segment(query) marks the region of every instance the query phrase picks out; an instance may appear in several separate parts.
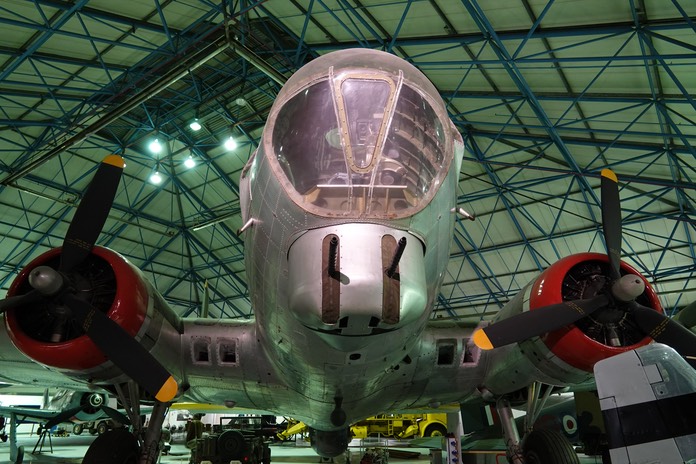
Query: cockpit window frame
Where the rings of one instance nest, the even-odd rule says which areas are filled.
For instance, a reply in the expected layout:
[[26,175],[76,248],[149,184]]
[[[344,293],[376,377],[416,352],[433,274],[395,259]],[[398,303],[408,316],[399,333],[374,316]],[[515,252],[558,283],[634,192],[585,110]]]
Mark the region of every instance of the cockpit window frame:
[[337,115],[341,134],[344,140],[351,140],[348,114],[344,99],[343,84],[351,80],[377,81],[386,83],[390,88],[383,115],[383,119],[374,147],[369,164],[364,167],[359,166],[354,157],[352,144],[348,143],[344,145],[343,149],[348,162],[348,166],[352,171],[362,174],[371,173],[374,168],[384,144],[387,130],[392,121],[385,121],[385,118],[391,118],[395,101],[396,101],[403,82],[403,73],[400,71],[396,82],[385,74],[366,71],[360,72],[342,73],[335,77],[332,66],[330,70],[329,81],[335,98]]
[[[264,156],[268,158],[272,171],[293,202],[311,214],[321,217],[339,219],[366,219],[389,220],[409,217],[423,210],[439,189],[454,161],[454,128],[443,105],[422,88],[416,82],[406,79],[402,71],[342,70],[335,76],[331,67],[324,76],[306,81],[304,85],[296,88],[294,92],[283,95],[282,102],[278,101],[269,119],[262,143]],[[357,201],[352,192],[346,199],[350,205],[347,210],[332,209],[313,203],[318,191],[314,190],[302,191],[297,188],[295,181],[287,166],[281,166],[282,157],[274,151],[274,138],[284,106],[300,95],[307,95],[308,89],[323,83],[328,86],[327,93],[334,96],[332,106],[340,127],[337,134],[340,138],[348,176],[348,188],[362,187],[350,181],[352,172],[356,175],[368,175],[378,170],[385,159],[385,155],[382,151],[389,142],[391,135],[394,114],[397,110],[404,87],[408,87],[410,92],[419,96],[423,105],[429,107],[438,128],[439,149],[443,155],[439,162],[439,166],[430,166],[438,171],[430,180],[429,189],[424,189],[418,202],[399,210],[387,210],[381,211],[368,204],[360,209],[355,206]],[[348,80],[357,78],[389,83],[390,89],[387,109],[385,105],[384,118],[389,118],[380,128],[380,132],[375,144],[375,150],[369,164],[361,168],[354,160],[352,152],[348,155],[343,139],[348,137],[348,131],[345,108],[339,110],[338,106],[341,84]],[[383,189],[396,189],[404,187],[397,185],[379,185]],[[366,185],[371,198],[373,189],[372,185]],[[316,187],[327,187],[318,183]],[[424,155],[427,159],[433,161],[431,157]]]

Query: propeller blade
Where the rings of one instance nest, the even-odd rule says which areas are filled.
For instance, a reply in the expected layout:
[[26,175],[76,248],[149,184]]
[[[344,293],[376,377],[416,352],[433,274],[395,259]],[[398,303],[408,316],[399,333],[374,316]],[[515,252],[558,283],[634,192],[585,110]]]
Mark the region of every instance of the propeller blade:
[[63,243],[59,270],[65,272],[69,271],[76,265],[83,261],[90,253],[102,229],[112,205],[125,163],[122,157],[115,155],[109,155],[102,162],[97,171],[75,213]]
[[131,425],[130,419],[124,414],[117,410],[107,406],[101,406],[100,409],[110,418],[114,421],[124,425]]
[[618,280],[620,276],[621,242],[622,240],[622,231],[619,194],[617,177],[615,173],[609,169],[603,169],[601,172],[601,207],[603,230],[605,241],[607,248],[612,280]]
[[675,315],[674,319],[678,321],[687,328],[696,327],[696,301],[695,301],[685,307]]
[[156,359],[119,325],[102,312],[95,309],[88,303],[67,292],[63,297],[65,303],[79,322],[86,333],[99,349],[120,369],[159,401],[168,402],[172,400],[177,393],[178,387],[177,383],[169,373]]
[[39,291],[33,290],[25,294],[8,297],[4,299],[0,300],[0,314],[11,308],[22,306],[38,302],[44,297]]
[[636,303],[632,306],[632,312],[636,323],[641,330],[648,336],[656,341],[670,346],[686,359],[696,369],[696,335],[681,324],[657,311]]
[[481,349],[488,350],[502,346],[523,341],[530,338],[550,332],[571,324],[605,306],[609,303],[609,299],[603,294],[589,299],[570,301],[543,307],[521,313],[506,319],[501,320],[474,332],[473,337],[474,343]]
[[83,410],[84,406],[82,406],[62,411],[58,413],[52,417],[45,423],[44,428],[45,430],[49,430],[53,427],[59,424],[67,421],[74,416]]

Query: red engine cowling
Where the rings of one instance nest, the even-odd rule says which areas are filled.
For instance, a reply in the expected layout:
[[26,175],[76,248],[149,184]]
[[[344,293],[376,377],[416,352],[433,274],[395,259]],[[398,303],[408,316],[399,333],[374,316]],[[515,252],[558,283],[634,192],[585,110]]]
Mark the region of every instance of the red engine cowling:
[[[590,318],[586,318],[573,325],[547,334],[541,338],[544,344],[557,356],[569,365],[587,372],[592,372],[594,364],[601,360],[639,347],[650,343],[652,339],[637,331],[631,329],[630,321],[626,321],[618,326],[622,343],[618,346],[611,346],[602,339],[600,323],[594,321]],[[532,285],[529,297],[529,310],[562,302],[564,300],[574,300],[590,297],[595,295],[583,295],[583,291],[587,292],[588,282],[597,275],[606,274],[608,267],[608,258],[605,254],[585,253],[567,257],[555,263],[541,274]],[[638,303],[664,313],[655,292],[644,277],[632,267],[622,262],[621,267],[622,272],[639,276],[646,284],[645,292],[638,299]]]
[[[95,368],[105,363],[107,359],[88,337],[76,326],[70,326],[70,322],[49,298],[45,302],[6,310],[5,324],[12,341],[24,354],[39,363],[64,372],[81,372],[89,369],[93,376]],[[87,299],[96,309],[105,312],[127,332],[134,337],[139,333],[146,319],[149,298],[147,285],[137,269],[117,253],[106,248],[94,247],[90,256],[66,276],[82,297]],[[17,277],[8,291],[8,296],[22,294],[32,290],[27,279],[31,270],[39,266],[59,267],[61,248],[50,251],[33,260]]]
[[[620,304],[615,307],[601,308],[571,325],[537,337],[491,351],[482,387],[496,395],[510,393],[534,381],[560,386],[585,384],[591,381],[594,364],[601,360],[650,343],[652,339],[645,336],[633,322],[631,313]],[[502,308],[493,322],[513,317],[519,313],[567,301],[586,299],[608,292],[607,286],[611,284],[607,255],[594,253],[584,253],[567,257],[553,264]],[[663,312],[654,290],[641,278],[646,284],[646,290],[636,300],[639,304]],[[621,262],[621,272],[640,276],[637,270]],[[613,339],[605,339],[603,330],[611,325],[616,335]]]

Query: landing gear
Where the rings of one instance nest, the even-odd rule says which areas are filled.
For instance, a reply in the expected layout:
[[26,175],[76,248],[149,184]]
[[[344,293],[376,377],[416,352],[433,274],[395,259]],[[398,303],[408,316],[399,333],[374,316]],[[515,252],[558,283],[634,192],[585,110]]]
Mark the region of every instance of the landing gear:
[[524,439],[520,440],[517,428],[509,401],[505,396],[498,398],[496,405],[496,409],[500,418],[507,450],[506,454],[509,463],[514,464],[581,464],[571,444],[560,431],[550,430],[533,430],[533,425],[552,391],[553,386],[547,386],[543,396],[539,397],[542,387],[540,383],[535,383],[528,387],[527,402],[527,409],[524,423],[525,431]]
[[140,453],[140,449],[138,441],[134,435],[125,428],[118,428],[106,432],[98,436],[90,446],[81,464],[137,464]]
[[521,447],[519,435],[509,401],[506,397],[500,397],[496,403],[496,409],[500,418],[506,449],[506,456],[510,464],[525,464]]
[[525,439],[523,443],[524,457],[526,464],[549,464],[553,463],[576,464],[580,464],[579,459],[572,446],[561,432],[553,430],[533,430]]
[[150,417],[149,423],[146,428],[141,420],[140,409],[140,400],[142,396],[138,386],[132,381],[127,384],[127,396],[122,385],[115,385],[115,389],[121,403],[125,408],[133,431],[123,427],[105,431],[98,436],[90,446],[81,464],[154,464],[157,460],[163,445],[160,440],[165,415],[171,403],[164,403],[155,401]]

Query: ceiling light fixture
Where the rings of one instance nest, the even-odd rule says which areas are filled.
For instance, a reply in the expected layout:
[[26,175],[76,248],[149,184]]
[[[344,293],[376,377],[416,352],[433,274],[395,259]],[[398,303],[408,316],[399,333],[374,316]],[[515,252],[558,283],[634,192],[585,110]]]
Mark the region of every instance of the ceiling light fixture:
[[155,138],[148,146],[149,150],[154,154],[158,154],[162,152],[163,148],[163,147],[158,138]]
[[185,167],[189,169],[193,168],[196,166],[196,162],[193,158],[192,156],[189,156],[184,162]]
[[200,123],[198,118],[195,118],[189,125],[190,129],[194,131],[199,131],[202,127],[202,125]]
[[232,151],[236,149],[238,145],[234,138],[232,136],[229,136],[229,137],[224,143],[225,150]]
[[162,181],[163,179],[161,175],[158,171],[155,171],[150,177],[150,182],[156,185],[159,185]]

